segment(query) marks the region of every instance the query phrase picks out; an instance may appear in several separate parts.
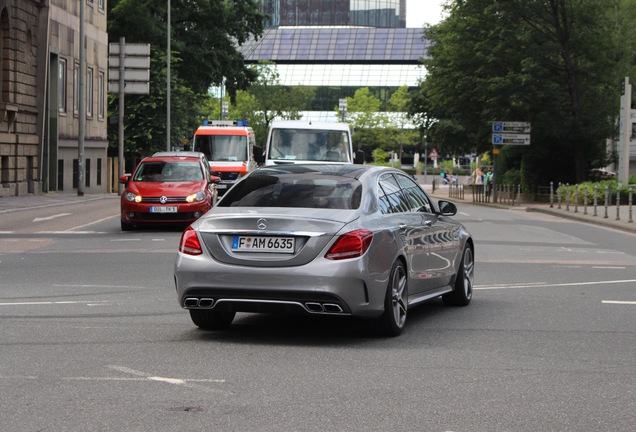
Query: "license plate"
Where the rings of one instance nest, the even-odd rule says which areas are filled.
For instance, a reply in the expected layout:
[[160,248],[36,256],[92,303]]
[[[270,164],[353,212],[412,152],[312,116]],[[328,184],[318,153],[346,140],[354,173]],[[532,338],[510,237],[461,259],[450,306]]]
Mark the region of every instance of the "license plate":
[[177,213],[177,206],[151,206],[150,208],[150,212],[153,213]]
[[258,252],[281,253],[294,253],[294,238],[290,237],[266,237],[244,236],[234,236],[233,239],[232,250],[244,252]]

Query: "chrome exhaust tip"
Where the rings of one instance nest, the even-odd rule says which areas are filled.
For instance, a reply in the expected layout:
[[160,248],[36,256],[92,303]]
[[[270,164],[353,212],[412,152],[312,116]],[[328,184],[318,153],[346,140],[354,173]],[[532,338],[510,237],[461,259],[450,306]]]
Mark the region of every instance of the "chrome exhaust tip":
[[199,302],[198,306],[202,308],[211,308],[214,303],[214,299],[210,298],[201,298],[199,301]]
[[317,313],[324,312],[323,306],[319,303],[315,302],[305,302],[305,307],[311,312]]
[[192,308],[193,307],[198,307],[199,305],[199,299],[197,298],[186,298],[184,302],[184,306]]
[[322,305],[322,306],[325,312],[330,313],[341,313],[344,311],[343,310],[340,305],[336,304],[326,303]]

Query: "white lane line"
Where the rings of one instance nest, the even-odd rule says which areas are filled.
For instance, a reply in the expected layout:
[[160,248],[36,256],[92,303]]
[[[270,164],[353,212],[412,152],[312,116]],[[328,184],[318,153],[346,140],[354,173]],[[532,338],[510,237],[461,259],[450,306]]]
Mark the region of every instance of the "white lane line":
[[210,379],[204,380],[198,379],[194,380],[155,376],[147,373],[123,366],[109,365],[107,367],[123,373],[135,376],[150,381],[155,381],[202,390],[206,392],[219,392],[219,390],[200,385],[197,383],[224,383],[225,379]]
[[554,284],[549,284],[545,283],[541,284],[535,284],[531,283],[525,284],[496,285],[482,286],[477,286],[473,289],[478,290],[488,290],[511,289],[530,288],[534,288],[541,287],[539,288],[550,287],[559,287],[582,286],[596,285],[609,284],[616,284],[635,283],[636,279],[631,279],[627,280],[622,280],[587,282],[568,283]]
[[626,267],[618,266],[592,266],[592,268],[597,269],[626,269]]
[[88,305],[90,306],[99,304],[104,305],[108,304],[111,301],[33,301],[29,302],[4,302],[0,303],[0,306],[28,306],[51,305],[63,305],[70,304],[74,305],[79,304]]
[[39,222],[52,220],[57,218],[67,216],[72,214],[70,213],[62,213],[58,214],[46,217],[39,218],[35,218],[31,221],[35,223]]
[[65,231],[72,231],[89,226],[117,217],[120,214],[115,214],[117,215],[114,215],[97,220],[86,224],[75,227],[70,228]]
[[124,239],[110,239],[111,242],[122,242],[137,241],[141,241],[141,239],[139,238],[129,238],[131,239],[126,238]]
[[603,300],[602,303],[605,304],[610,304],[629,305],[636,305],[636,301],[619,301],[607,300]]
[[54,235],[65,235],[84,234],[106,234],[106,232],[92,231],[39,231],[35,233],[37,234]]

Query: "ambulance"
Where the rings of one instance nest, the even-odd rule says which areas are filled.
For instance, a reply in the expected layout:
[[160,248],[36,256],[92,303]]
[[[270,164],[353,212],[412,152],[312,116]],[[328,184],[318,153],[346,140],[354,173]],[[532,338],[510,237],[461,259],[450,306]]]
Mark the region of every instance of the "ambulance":
[[205,120],[194,134],[192,150],[204,153],[209,161],[211,168],[221,180],[215,185],[219,195],[223,195],[227,190],[243,176],[257,168],[257,160],[262,152],[255,144],[255,137],[252,128],[247,126],[247,121],[211,121]]

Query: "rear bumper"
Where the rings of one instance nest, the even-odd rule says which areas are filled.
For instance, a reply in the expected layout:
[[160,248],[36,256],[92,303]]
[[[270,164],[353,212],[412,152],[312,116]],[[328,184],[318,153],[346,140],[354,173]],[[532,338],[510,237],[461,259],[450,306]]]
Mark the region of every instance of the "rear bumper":
[[384,301],[388,280],[388,274],[373,274],[361,275],[357,260],[334,262],[329,276],[325,274],[325,266],[313,263],[300,267],[246,267],[222,264],[203,257],[194,257],[178,253],[175,269],[175,281],[179,306],[188,309],[204,308],[214,310],[232,310],[238,312],[301,313],[314,314],[347,315],[363,317],[377,317],[384,312]]

